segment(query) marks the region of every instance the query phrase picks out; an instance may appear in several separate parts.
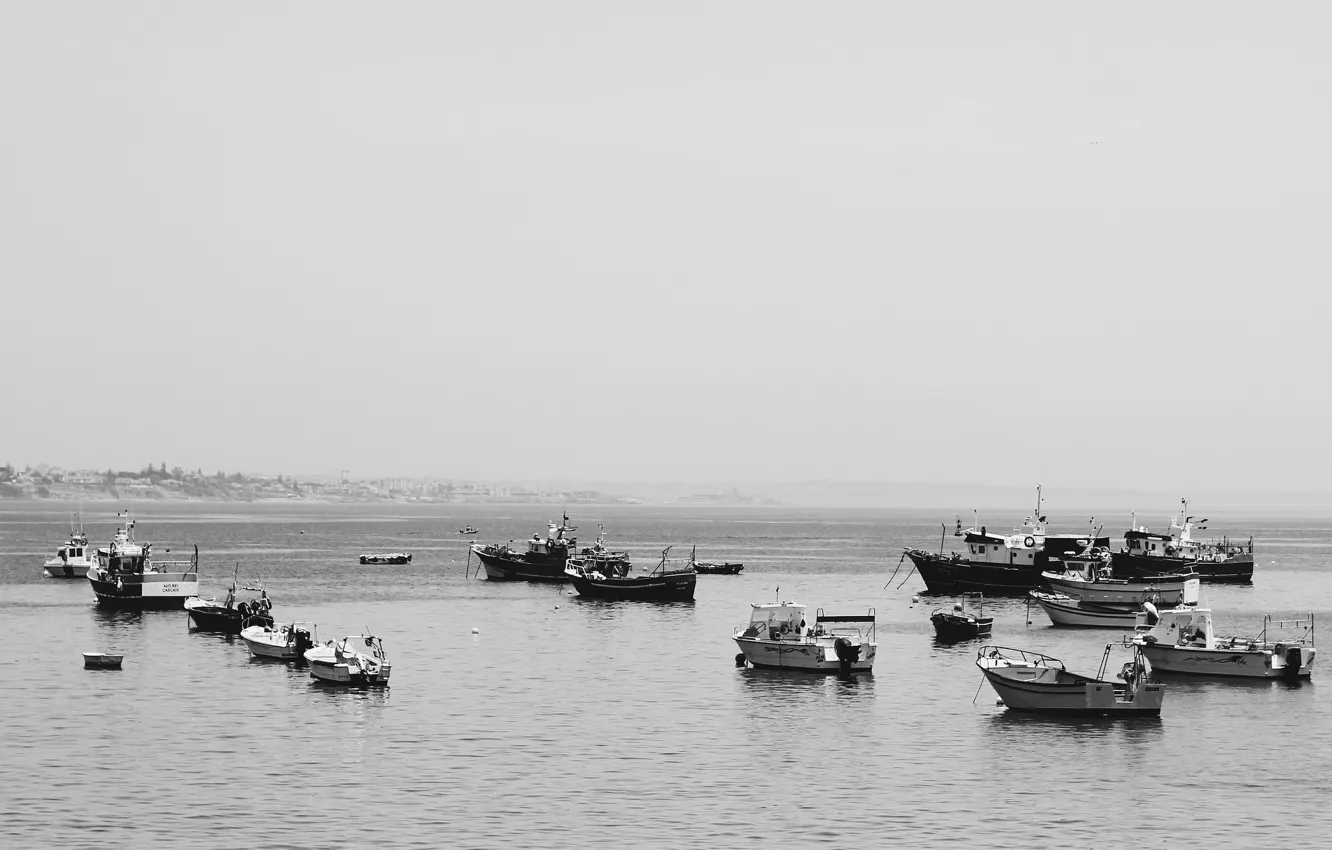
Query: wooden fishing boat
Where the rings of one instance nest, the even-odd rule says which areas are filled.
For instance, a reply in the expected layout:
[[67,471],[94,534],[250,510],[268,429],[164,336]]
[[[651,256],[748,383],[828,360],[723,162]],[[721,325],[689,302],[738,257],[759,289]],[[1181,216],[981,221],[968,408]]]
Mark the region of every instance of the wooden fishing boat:
[[993,618],[983,616],[983,593],[964,593],[959,601],[954,604],[951,610],[937,609],[931,613],[931,621],[936,631],[937,640],[944,642],[959,642],[989,636],[992,630]]
[[1068,626],[1114,628],[1134,628],[1137,612],[1134,608],[1098,604],[1084,601],[1072,596],[1031,590],[1027,601],[1037,603],[1056,626]]
[[1141,653],[1135,651],[1132,660],[1124,665],[1119,674],[1120,682],[1103,679],[1112,644],[1107,644],[1099,673],[1094,678],[1066,671],[1062,661],[1041,653],[1004,647],[984,646],[979,652],[975,663],[992,686],[1005,706],[1014,710],[1050,714],[1079,715],[1160,715],[1164,696],[1163,686],[1151,680],[1151,667]]
[[695,565],[692,553],[689,558],[669,559],[670,546],[662,552],[661,562],[646,575],[603,573],[595,560],[581,556],[573,556],[568,559],[565,572],[580,596],[602,599],[648,601],[680,601],[693,599],[696,585]]
[[724,563],[708,562],[695,562],[695,568],[698,573],[703,574],[712,574],[735,575],[739,574],[744,568],[743,563],[723,562]]

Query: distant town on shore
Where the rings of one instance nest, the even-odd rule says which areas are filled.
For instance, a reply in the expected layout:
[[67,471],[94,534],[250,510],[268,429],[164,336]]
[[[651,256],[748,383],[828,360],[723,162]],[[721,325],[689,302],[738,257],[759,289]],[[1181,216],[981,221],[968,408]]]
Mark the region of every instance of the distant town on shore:
[[42,464],[32,467],[0,466],[0,499],[24,500],[83,501],[114,500],[252,502],[256,501],[383,502],[557,504],[641,504],[646,501],[704,505],[780,504],[776,500],[747,497],[735,492],[680,495],[666,500],[588,489],[546,489],[530,486],[424,478],[389,478],[355,479],[344,476],[292,476],[279,473],[271,475],[217,472],[206,475],[202,469],[186,470],[178,466],[168,469],[165,463],[150,464],[138,471],[67,469]]

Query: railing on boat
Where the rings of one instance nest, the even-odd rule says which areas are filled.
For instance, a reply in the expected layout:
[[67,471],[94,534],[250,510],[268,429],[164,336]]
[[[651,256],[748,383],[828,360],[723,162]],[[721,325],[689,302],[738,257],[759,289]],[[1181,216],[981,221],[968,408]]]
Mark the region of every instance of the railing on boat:
[[1294,629],[1303,628],[1304,632],[1299,638],[1291,639],[1282,639],[1282,643],[1292,643],[1314,645],[1314,615],[1312,611],[1305,617],[1293,620],[1274,620],[1271,615],[1265,615],[1263,629],[1257,639],[1258,644],[1268,644],[1268,630],[1270,626],[1278,629]]
[[[868,633],[870,640],[874,639],[876,616],[875,608],[869,608],[867,615],[825,615],[823,608],[817,608],[815,618],[815,628],[827,623],[843,623],[847,624],[860,623],[869,623]],[[849,627],[840,630],[846,632],[854,632],[860,636],[860,629],[856,627]],[[839,630],[835,628],[830,628],[827,633],[834,634]]]

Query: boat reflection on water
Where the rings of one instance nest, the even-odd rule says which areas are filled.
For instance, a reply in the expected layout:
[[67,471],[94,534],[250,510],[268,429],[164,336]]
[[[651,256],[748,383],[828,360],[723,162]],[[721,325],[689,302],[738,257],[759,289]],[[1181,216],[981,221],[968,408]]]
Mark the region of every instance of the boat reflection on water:
[[817,676],[793,675],[788,671],[777,668],[768,668],[747,666],[734,671],[745,690],[755,692],[755,696],[770,697],[776,699],[788,699],[794,696],[806,696],[817,693],[828,695],[853,694],[858,697],[871,697],[874,693],[874,678],[873,674],[854,673],[844,676],[838,674]]
[[1049,736],[1052,748],[1064,743],[1071,745],[1085,744],[1088,739],[1101,738],[1112,739],[1117,743],[1131,743],[1151,746],[1160,743],[1164,737],[1164,725],[1161,715],[1129,714],[1085,715],[1074,718],[1026,712],[1005,710],[1001,707],[986,719],[991,732],[1001,735],[1021,730],[1024,734],[1029,733]]

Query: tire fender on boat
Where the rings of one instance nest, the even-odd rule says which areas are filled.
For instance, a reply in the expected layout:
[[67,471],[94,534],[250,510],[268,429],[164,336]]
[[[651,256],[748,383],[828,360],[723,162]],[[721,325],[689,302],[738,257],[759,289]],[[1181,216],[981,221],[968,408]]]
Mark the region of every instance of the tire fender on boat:
[[1024,546],[1028,548],[1034,548],[1035,544],[1035,540],[1034,537],[1029,535],[1024,540]]

